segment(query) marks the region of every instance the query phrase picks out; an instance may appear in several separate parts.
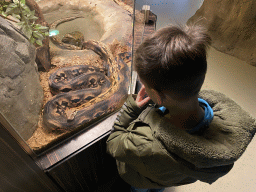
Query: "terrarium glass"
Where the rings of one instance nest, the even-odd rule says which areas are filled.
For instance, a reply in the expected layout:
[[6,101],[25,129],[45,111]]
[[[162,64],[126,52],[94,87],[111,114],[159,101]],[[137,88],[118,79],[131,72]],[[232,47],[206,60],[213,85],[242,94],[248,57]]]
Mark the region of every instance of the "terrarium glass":
[[[43,47],[30,45],[25,36],[18,32],[15,37],[5,38],[7,45],[17,45],[13,50],[18,59],[11,62],[21,61],[17,65],[2,67],[1,73],[6,73],[4,81],[6,92],[1,95],[5,104],[1,104],[1,115],[5,118],[24,142],[37,154],[44,152],[75,134],[88,129],[93,129],[96,123],[106,118],[120,109],[127,97],[131,78],[131,74],[133,31],[133,1],[117,0],[94,1],[84,0],[74,0],[70,1],[60,0],[38,0],[37,3],[39,7],[33,7],[41,23],[49,26],[49,36],[43,42]],[[13,25],[2,21],[1,28],[8,35],[9,28],[17,29]],[[7,56],[12,49],[1,52]],[[51,61],[47,67],[47,59]],[[49,58],[43,56],[48,54]]]

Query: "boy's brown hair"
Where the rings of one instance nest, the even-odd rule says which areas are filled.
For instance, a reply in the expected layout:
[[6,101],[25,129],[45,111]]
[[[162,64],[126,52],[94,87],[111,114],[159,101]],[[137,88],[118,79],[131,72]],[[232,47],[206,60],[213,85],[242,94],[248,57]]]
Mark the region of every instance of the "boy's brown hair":
[[152,88],[159,92],[170,91],[178,96],[186,98],[198,94],[204,81],[205,76],[207,69],[206,50],[211,41],[210,37],[206,32],[204,28],[200,26],[195,26],[191,25],[183,28],[178,26],[168,26],[157,31],[150,37],[145,39],[136,51],[135,58],[135,69],[142,81]]

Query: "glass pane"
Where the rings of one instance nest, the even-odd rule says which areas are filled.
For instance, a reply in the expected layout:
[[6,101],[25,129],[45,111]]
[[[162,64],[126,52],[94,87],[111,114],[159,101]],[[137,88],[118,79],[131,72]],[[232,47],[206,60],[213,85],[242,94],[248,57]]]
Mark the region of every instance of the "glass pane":
[[[29,44],[24,35],[20,34],[12,25],[17,25],[17,19],[11,16],[6,19],[0,18],[0,110],[21,137],[38,154],[57,144],[82,130],[88,129],[90,125],[101,120],[120,108],[126,98],[130,84],[130,94],[134,92],[137,77],[135,72],[131,78],[132,67],[131,62],[137,48],[146,36],[151,34],[156,30],[170,24],[184,24],[196,13],[200,16],[198,9],[208,9],[206,1],[200,0],[139,0],[135,2],[131,0],[74,0],[70,1],[60,0],[53,1],[49,0],[35,0],[40,8],[34,7],[34,4],[28,5],[31,9],[35,9],[35,15],[40,17],[39,22],[45,26],[44,19],[50,28],[50,37],[43,41],[44,46],[35,48]],[[247,31],[254,31],[253,17],[249,17],[253,9],[249,9],[240,17],[247,21],[247,27],[237,26],[236,35],[241,39],[233,41],[229,32],[220,37],[219,31],[215,30],[215,22],[209,23],[216,38],[228,36],[224,40],[232,40],[228,47],[221,39],[214,40],[216,50],[211,47],[208,53],[208,71],[203,88],[218,90],[231,97],[255,117],[255,111],[251,107],[256,101],[254,97],[256,93],[255,85],[256,71],[255,65],[253,33]],[[38,32],[38,26],[34,26],[34,32],[28,29],[26,33],[40,44],[41,36]],[[221,14],[209,11],[212,21]],[[217,46],[226,48],[223,53],[219,52]],[[6,11],[5,4],[1,4],[1,10]],[[232,17],[221,19],[227,23]],[[135,11],[135,21],[132,19]],[[81,93],[79,88],[85,88]],[[131,86],[130,79],[134,80]],[[135,3],[135,10],[132,8]]]
[[[37,25],[33,25],[33,29],[24,32],[33,40],[36,49],[18,32],[14,28],[9,22],[16,24],[15,19],[11,16],[8,20],[1,19],[1,27],[0,38],[2,55],[8,60],[1,58],[1,62],[7,65],[1,65],[1,75],[5,77],[1,83],[1,97],[3,101],[1,105],[1,111],[14,128],[32,149],[38,154],[50,148],[78,132],[90,128],[95,123],[105,118],[120,109],[128,94],[131,74],[133,18],[133,0],[114,1],[110,0],[102,1],[96,0],[70,1],[60,0],[56,1],[46,0],[37,0],[38,7],[27,1],[27,5],[31,10],[35,10],[35,15],[39,17],[38,23],[49,28],[49,36],[44,39],[41,47],[36,45],[35,41],[40,44],[41,36],[40,29],[45,29]],[[10,67],[6,61],[13,63]],[[32,17],[33,11],[28,17]],[[2,8],[6,9],[2,3]]]
[[150,10],[155,14],[157,15],[157,19],[156,28],[159,29],[166,26],[166,25],[173,24],[185,24],[190,17],[194,15],[196,11],[200,8],[203,2],[203,0],[178,0],[180,1],[174,0],[137,0],[135,4],[135,8],[138,10],[142,9],[143,5],[147,5],[150,6]]

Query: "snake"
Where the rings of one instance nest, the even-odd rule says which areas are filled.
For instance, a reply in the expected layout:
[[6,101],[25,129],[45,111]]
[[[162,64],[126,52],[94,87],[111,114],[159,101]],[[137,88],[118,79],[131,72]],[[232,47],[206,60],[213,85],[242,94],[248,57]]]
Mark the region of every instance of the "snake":
[[[51,36],[50,38],[53,43],[59,47],[63,49],[74,50],[81,50],[81,46],[72,45],[72,44],[67,43],[63,42],[59,36],[60,35],[54,35],[56,36]],[[69,17],[61,18],[55,21],[51,24],[50,23],[50,28],[51,30],[55,30],[57,27],[59,25],[65,22],[71,21],[79,18],[84,18],[84,16],[71,16],[73,17]],[[74,32],[72,33],[79,33],[76,31]],[[78,44],[80,45],[80,43]]]
[[84,128],[104,117],[120,108],[127,97],[128,81],[130,73],[130,68],[128,64],[131,60],[131,52],[125,52],[118,54],[115,59],[106,45],[101,42],[91,40],[82,43],[82,49],[89,49],[98,54],[103,61],[103,68],[100,68],[88,65],[79,65],[61,68],[50,75],[49,82],[50,90],[54,96],[45,104],[43,112],[43,121],[45,129],[49,132],[65,132],[77,130],[80,128]]

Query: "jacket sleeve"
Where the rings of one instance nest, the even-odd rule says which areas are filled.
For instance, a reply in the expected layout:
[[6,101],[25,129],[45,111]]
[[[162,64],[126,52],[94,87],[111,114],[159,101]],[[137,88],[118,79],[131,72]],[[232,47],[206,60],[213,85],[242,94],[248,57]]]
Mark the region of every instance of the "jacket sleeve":
[[143,107],[142,108],[138,107],[135,101],[135,97],[136,99],[137,95],[129,95],[126,101],[122,107],[115,121],[113,126],[114,130],[118,128],[128,128],[129,124],[138,117],[143,110],[148,106],[146,105]]
[[140,108],[136,105],[135,101],[132,95],[129,95],[127,100],[124,104],[113,126],[113,131],[110,135],[107,141],[107,152],[111,155],[117,160],[131,164],[135,164],[138,163],[140,156],[144,156],[146,152],[147,155],[151,153],[146,151],[151,149],[151,141],[153,140],[150,127],[148,125],[140,123],[130,123],[134,120],[137,119],[140,114],[146,107]]
[[141,159],[142,157],[151,156],[152,154],[152,144],[153,138],[150,127],[144,124],[140,125],[140,123],[132,123],[127,129],[121,128],[116,128],[114,132],[110,135],[107,141],[107,152],[113,157],[117,160],[123,162],[133,165],[138,165],[136,164],[141,163]]

